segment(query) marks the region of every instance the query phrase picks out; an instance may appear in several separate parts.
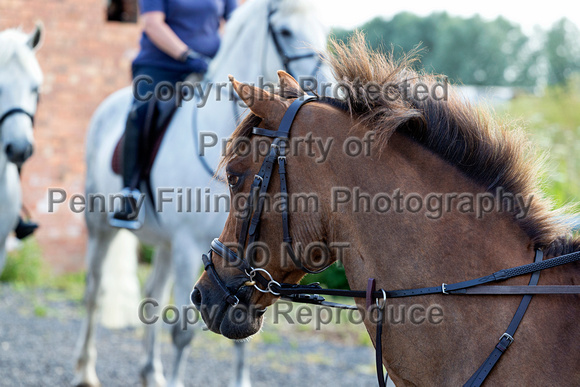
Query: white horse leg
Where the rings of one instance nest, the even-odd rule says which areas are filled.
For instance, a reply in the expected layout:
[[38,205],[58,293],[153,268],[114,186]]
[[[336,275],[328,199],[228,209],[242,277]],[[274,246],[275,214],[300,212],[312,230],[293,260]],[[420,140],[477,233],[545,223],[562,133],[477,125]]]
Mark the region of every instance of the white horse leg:
[[176,305],[180,311],[180,319],[172,328],[172,338],[175,351],[172,374],[168,385],[172,387],[179,387],[183,386],[183,370],[184,360],[189,353],[190,345],[194,335],[194,326],[186,324],[186,317],[181,311],[185,310],[184,307],[193,307],[190,300],[190,293],[199,275],[201,250],[197,247],[189,234],[182,233],[174,238],[172,252],[175,277],[174,292],[174,300]]
[[[146,355],[144,363],[141,370],[141,379],[144,386],[149,387],[165,386],[166,382],[163,373],[163,368],[160,356],[160,349],[158,337],[161,320],[158,320],[156,323],[147,325],[144,340],[144,344]],[[157,301],[161,307],[166,304],[168,297],[171,272],[171,248],[165,244],[157,248],[153,262],[153,271],[147,282],[146,289],[146,297],[151,298]],[[151,316],[155,313],[147,308],[144,311],[146,316]]]
[[230,387],[250,387],[251,385],[248,366],[245,361],[247,348],[246,347],[246,341],[234,341],[235,350],[236,354],[235,371],[234,380],[230,383]]
[[5,265],[6,259],[6,238],[4,238],[0,237],[0,274],[1,274]]
[[0,245],[0,274],[2,273],[6,262],[6,252],[7,254],[6,243],[8,237],[17,225],[19,211],[22,205],[21,199],[20,182],[17,169],[14,164],[10,164],[6,165],[6,160],[3,155],[0,155]]
[[109,246],[117,231],[113,229],[102,229],[92,230],[89,226],[89,236],[87,254],[87,271],[85,294],[85,303],[87,310],[87,314],[83,322],[77,345],[77,370],[73,384],[81,386],[99,386],[100,383],[97,377],[95,367],[97,354],[95,343],[95,329],[97,321],[97,315],[99,303],[99,297],[102,274],[102,268]]

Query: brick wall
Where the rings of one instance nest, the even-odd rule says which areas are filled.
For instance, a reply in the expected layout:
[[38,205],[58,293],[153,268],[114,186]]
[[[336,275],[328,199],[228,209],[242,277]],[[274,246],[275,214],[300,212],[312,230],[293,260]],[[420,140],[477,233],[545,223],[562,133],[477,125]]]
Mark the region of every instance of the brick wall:
[[41,20],[45,27],[44,43],[37,56],[45,77],[35,128],[35,153],[24,166],[23,175],[24,202],[41,226],[36,235],[45,259],[56,272],[79,270],[84,267],[84,252],[86,244],[86,231],[82,214],[75,214],[62,204],[55,213],[47,213],[47,192],[50,187],[64,188],[69,194],[84,192],[84,155],[86,130],[91,116],[98,105],[106,96],[130,82],[130,62],[138,50],[139,25],[106,21],[106,0],[0,0],[0,30],[21,25],[26,32],[33,30],[35,20]]

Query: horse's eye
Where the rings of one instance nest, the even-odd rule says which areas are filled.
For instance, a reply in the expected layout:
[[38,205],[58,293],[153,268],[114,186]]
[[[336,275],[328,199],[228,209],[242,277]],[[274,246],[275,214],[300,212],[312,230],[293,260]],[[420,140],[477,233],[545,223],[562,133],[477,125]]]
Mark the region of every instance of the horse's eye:
[[287,28],[283,28],[280,30],[280,34],[284,37],[291,37],[292,35],[292,31]]
[[230,187],[233,188],[238,184],[240,179],[239,176],[228,174],[227,176],[227,180]]
[[31,88],[31,92],[35,94],[38,94],[39,92],[39,88],[38,86],[34,86]]

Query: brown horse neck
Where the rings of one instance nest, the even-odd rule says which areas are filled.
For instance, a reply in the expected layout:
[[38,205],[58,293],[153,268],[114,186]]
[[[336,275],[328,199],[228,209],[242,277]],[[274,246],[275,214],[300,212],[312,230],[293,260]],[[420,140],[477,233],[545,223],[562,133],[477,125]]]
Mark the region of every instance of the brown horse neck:
[[[530,247],[530,239],[516,224],[511,213],[492,211],[479,215],[475,207],[471,213],[469,204],[458,209],[461,197],[472,197],[477,207],[478,194],[485,193],[485,188],[477,185],[466,177],[453,166],[404,135],[394,134],[380,154],[375,150],[371,158],[345,159],[345,155],[336,155],[337,159],[328,162],[346,166],[344,175],[353,177],[352,171],[358,169],[364,171],[356,181],[346,184],[346,178],[337,177],[338,182],[351,190],[352,200],[341,208],[337,207],[330,217],[331,223],[329,227],[337,242],[349,242],[350,246],[344,262],[345,268],[353,274],[348,276],[352,288],[364,288],[366,279],[370,276],[377,278],[377,287],[392,288],[430,286],[443,282],[450,283],[489,274],[498,270],[531,262],[534,254]],[[373,206],[373,200],[385,194],[392,199],[390,211],[379,213],[380,199]],[[426,209],[427,198],[437,207],[441,196],[443,211],[430,211]],[[411,197],[420,198],[423,202],[422,209],[416,212],[417,200]],[[370,196],[370,211],[365,211],[365,196]]]

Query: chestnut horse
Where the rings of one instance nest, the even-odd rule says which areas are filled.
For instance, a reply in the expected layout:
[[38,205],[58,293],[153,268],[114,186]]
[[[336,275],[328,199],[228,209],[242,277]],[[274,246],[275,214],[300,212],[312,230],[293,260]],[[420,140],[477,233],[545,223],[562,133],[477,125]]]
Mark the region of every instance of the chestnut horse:
[[[264,157],[254,157],[269,142],[294,98],[305,95],[293,78],[279,71],[281,90],[278,96],[231,79],[240,97],[249,105],[252,112],[238,128],[224,161],[232,199],[232,209],[217,243],[239,247],[236,254],[242,255],[247,242],[261,243],[251,256],[254,268],[260,268],[264,277],[282,283],[299,283],[306,270],[320,269],[341,258],[351,289],[366,289],[368,278],[375,278],[378,289],[407,289],[462,281],[533,262],[536,250],[541,250],[546,259],[580,250],[580,240],[540,191],[538,162],[521,132],[500,122],[451,93],[436,87],[439,78],[412,70],[412,56],[398,60],[367,49],[363,36],[357,35],[347,45],[334,43],[334,57],[329,59],[336,78],[342,82],[345,97],[342,103],[318,101],[305,104],[295,116],[279,173],[272,173],[271,181],[257,181],[269,196],[249,195],[261,169]],[[396,385],[456,386],[465,383],[484,361],[512,319],[522,297],[502,295],[460,296],[437,294],[418,297],[388,299],[389,310],[404,311],[416,305],[439,307],[438,318],[417,323],[388,321],[382,333],[382,361]],[[534,295],[513,343],[486,380],[489,385],[515,386],[580,385],[580,300],[577,294],[561,295]],[[261,329],[264,309],[280,298],[271,292],[257,292],[254,286],[266,290],[230,263],[232,250],[213,248],[213,261],[204,256],[206,270],[195,286],[191,297],[210,330],[236,340],[251,336]],[[540,272],[539,285],[576,285],[580,283],[580,265],[576,262]],[[306,148],[308,138],[333,145],[322,163],[320,147]],[[252,212],[250,202],[277,196],[258,214]],[[313,201],[292,208],[292,195],[307,193]],[[487,197],[486,212],[470,207],[470,199]],[[507,280],[501,285],[528,285],[529,274]],[[376,324],[368,314],[363,322],[375,343]],[[280,191],[286,191],[288,201],[276,206]],[[340,257],[333,243],[348,242]],[[247,225],[243,218],[260,220],[258,235],[255,224]],[[437,198],[443,197],[444,211],[435,211]],[[237,196],[249,198],[236,209]],[[357,305],[364,310],[365,299],[356,298]],[[375,139],[365,153],[365,139]],[[429,93],[418,93],[418,85],[424,85]],[[281,212],[289,215],[289,222],[281,221]],[[395,201],[398,194],[403,196],[399,207]],[[324,248],[306,249],[314,243]],[[304,253],[288,257],[291,250]]]

